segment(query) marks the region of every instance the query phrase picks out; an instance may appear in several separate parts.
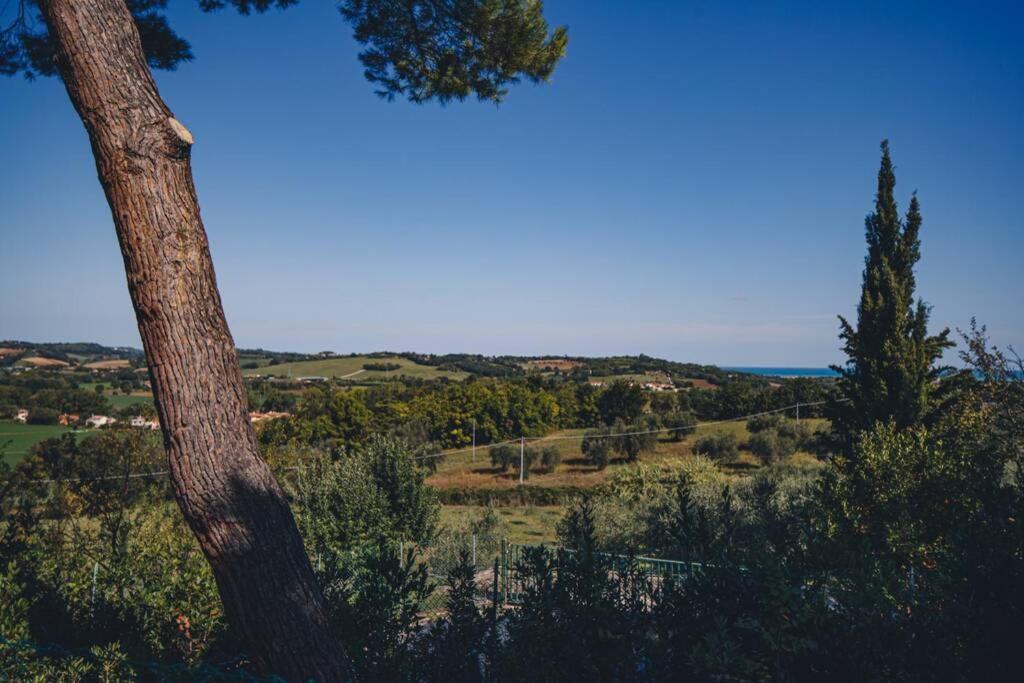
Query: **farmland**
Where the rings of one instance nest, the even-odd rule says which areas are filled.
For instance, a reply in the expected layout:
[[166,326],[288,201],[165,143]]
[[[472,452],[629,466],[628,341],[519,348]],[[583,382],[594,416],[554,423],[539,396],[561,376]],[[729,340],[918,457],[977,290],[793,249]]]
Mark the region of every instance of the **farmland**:
[[57,425],[29,425],[3,419],[0,423],[0,452],[4,461],[11,465],[20,460],[26,455],[29,448],[36,443],[45,439],[55,437],[70,431],[69,427]]
[[[304,377],[322,377],[360,381],[378,381],[392,379],[403,376],[421,379],[436,379],[445,378],[453,380],[462,380],[469,374],[461,371],[441,370],[438,366],[423,365],[397,355],[374,355],[349,356],[281,363],[271,365],[265,364],[253,357],[244,356],[240,359],[243,365],[243,374],[250,377],[257,376],[271,376],[296,379]],[[400,366],[393,370],[369,370],[363,367],[368,364],[391,364]],[[244,367],[255,362],[259,367]]]
[[[551,472],[536,470],[531,472],[527,482],[532,487],[567,489],[586,489],[602,484],[617,470],[634,465],[622,459],[613,459],[605,469],[597,469],[586,462],[580,451],[580,443],[585,429],[557,431],[544,439],[529,441],[529,445],[554,445],[562,455],[561,463]],[[488,447],[478,447],[474,458],[472,452],[459,451],[445,458],[428,480],[429,484],[439,489],[453,488],[468,489],[513,489],[519,485],[518,472],[515,468],[505,472],[491,466]],[[709,434],[732,434],[741,445],[750,437],[744,422],[732,422],[723,424],[700,425],[684,440],[676,441],[660,438],[653,452],[642,454],[638,461],[648,463],[673,461],[691,456],[696,439]],[[741,449],[739,457],[731,461],[722,463],[722,469],[736,474],[740,474],[760,467],[758,459],[748,451]],[[797,453],[788,459],[795,464],[805,465],[815,461],[809,454]],[[805,420],[813,428],[824,424],[824,420]]]

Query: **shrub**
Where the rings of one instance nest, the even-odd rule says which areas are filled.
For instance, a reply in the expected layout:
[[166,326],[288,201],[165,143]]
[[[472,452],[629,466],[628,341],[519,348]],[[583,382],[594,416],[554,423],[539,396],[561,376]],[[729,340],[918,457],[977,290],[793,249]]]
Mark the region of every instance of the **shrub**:
[[783,436],[774,428],[752,434],[747,445],[748,449],[763,461],[778,460],[793,454],[796,450],[796,441],[790,437]]
[[388,372],[398,370],[402,367],[400,364],[391,362],[372,362],[363,364],[362,368],[368,371]]
[[760,415],[750,418],[747,422],[747,428],[749,432],[753,434],[777,428],[781,419],[778,414],[770,414],[766,415]]
[[739,451],[739,444],[734,434],[726,432],[709,434],[698,439],[693,446],[693,453],[704,455],[714,460],[721,461],[727,461],[737,458]]

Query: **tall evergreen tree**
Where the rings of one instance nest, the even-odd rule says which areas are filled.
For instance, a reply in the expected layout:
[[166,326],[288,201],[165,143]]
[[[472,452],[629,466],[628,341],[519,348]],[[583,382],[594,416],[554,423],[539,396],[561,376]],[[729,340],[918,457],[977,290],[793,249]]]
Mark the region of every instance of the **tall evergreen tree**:
[[840,315],[842,347],[848,357],[845,367],[833,366],[841,375],[839,385],[843,401],[830,405],[834,432],[840,447],[847,451],[859,433],[879,422],[891,422],[900,429],[928,421],[936,405],[935,383],[943,369],[937,363],[945,349],[952,346],[948,329],[930,337],[927,330],[930,308],[920,299],[914,300],[916,286],[914,268],[920,257],[920,232],[922,218],[916,193],[912,196],[905,219],[901,220],[894,195],[895,176],[887,141],[883,141],[874,212],[866,217],[866,238],[868,246],[856,329]]

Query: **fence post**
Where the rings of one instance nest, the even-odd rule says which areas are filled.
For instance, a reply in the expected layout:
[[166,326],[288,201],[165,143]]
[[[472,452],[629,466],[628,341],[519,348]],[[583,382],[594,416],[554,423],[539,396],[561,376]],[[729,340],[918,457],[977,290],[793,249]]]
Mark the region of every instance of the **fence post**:
[[508,603],[508,546],[507,539],[501,539],[501,568],[502,594],[504,603]]

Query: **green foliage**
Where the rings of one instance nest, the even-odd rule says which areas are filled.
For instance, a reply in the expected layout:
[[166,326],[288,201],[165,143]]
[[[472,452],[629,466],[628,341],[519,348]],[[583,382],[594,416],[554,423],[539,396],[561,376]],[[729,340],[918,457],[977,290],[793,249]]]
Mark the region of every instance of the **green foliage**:
[[311,555],[322,562],[325,557],[340,558],[353,549],[368,543],[427,542],[434,534],[439,513],[434,493],[425,483],[426,471],[416,462],[406,446],[401,441],[388,437],[375,437],[362,449],[337,459],[316,452],[301,466],[294,480],[295,495],[299,508],[298,522]]
[[612,449],[620,454],[630,462],[635,462],[641,453],[654,451],[657,444],[658,435],[655,431],[659,428],[657,419],[650,415],[647,419],[631,423],[620,421],[616,422],[612,429],[611,445]]
[[519,448],[510,444],[500,444],[489,448],[489,454],[492,466],[504,472],[509,470],[514,464],[518,464],[519,458]]
[[706,456],[717,461],[730,461],[736,459],[739,453],[739,443],[734,434],[730,432],[716,432],[698,438],[693,445],[693,453]]
[[597,400],[597,405],[602,421],[607,425],[612,425],[619,421],[635,421],[642,415],[646,400],[642,390],[639,386],[623,380],[616,380],[606,387]]
[[408,3],[395,0],[345,0],[340,11],[354,26],[356,41],[368,46],[360,55],[367,79],[379,87],[378,94],[389,99],[401,94],[414,102],[463,100],[472,94],[481,100],[500,102],[507,93],[507,85],[516,83],[523,77],[535,82],[547,81],[565,52],[568,40],[566,27],[557,28],[549,35],[540,0],[417,0]]
[[494,620],[488,621],[479,611],[476,604],[476,568],[468,551],[463,550],[454,569],[447,578],[447,593],[445,615],[431,625],[428,635],[420,643],[420,659],[422,663],[418,670],[424,680],[468,682],[485,680],[483,674],[486,662],[480,661],[487,656],[492,639],[488,637],[494,629]]
[[748,449],[765,462],[778,461],[808,447],[811,440],[811,432],[806,424],[772,415],[760,417],[754,425],[748,424],[748,430],[752,432],[747,444]]
[[381,362],[372,362],[370,363],[364,363],[362,368],[368,371],[389,372],[401,369],[402,365],[397,363]]
[[556,446],[550,444],[537,447],[539,451],[539,460],[544,469],[549,472],[553,472],[561,462],[562,458],[562,453]]
[[606,432],[602,430],[593,430],[586,433],[581,443],[581,451],[588,463],[600,470],[605,468],[610,460],[612,448],[611,441]]
[[668,433],[671,440],[678,442],[683,440],[692,433],[697,424],[697,419],[692,411],[676,411],[665,414],[661,417],[661,421],[665,428],[672,430]]
[[920,231],[922,220],[917,194],[912,196],[906,218],[900,219],[894,194],[895,178],[887,141],[883,141],[874,212],[866,218],[866,235],[868,246],[856,329],[841,316],[841,338],[848,358],[846,366],[833,368],[842,373],[838,383],[844,402],[832,405],[831,416],[837,437],[848,452],[855,444],[859,433],[870,429],[877,423],[891,422],[901,429],[924,424],[934,412],[936,401],[934,385],[944,370],[935,364],[952,344],[948,329],[929,337],[927,330],[930,308],[921,300],[914,301],[915,283],[914,268],[920,257]]

